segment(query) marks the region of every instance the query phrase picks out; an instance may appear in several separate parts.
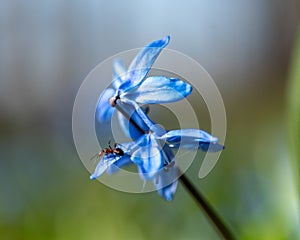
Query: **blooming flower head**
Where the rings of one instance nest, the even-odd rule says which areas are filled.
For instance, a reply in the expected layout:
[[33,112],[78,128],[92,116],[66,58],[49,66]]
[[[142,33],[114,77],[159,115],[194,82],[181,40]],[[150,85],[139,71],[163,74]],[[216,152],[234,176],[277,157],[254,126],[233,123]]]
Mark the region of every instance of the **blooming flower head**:
[[[166,139],[170,142],[178,143],[178,138],[182,138],[182,144],[184,148],[188,145],[187,149],[197,146],[203,150],[210,150],[210,147],[203,149],[202,145],[203,143],[214,146],[211,151],[223,150],[223,146],[217,143],[218,140],[209,134],[201,130],[193,129],[185,129],[183,130],[176,130],[170,131],[160,137],[153,133],[148,133],[143,135],[135,141],[127,143],[122,143],[116,146],[124,151],[122,155],[115,153],[107,153],[99,162],[94,172],[90,178],[95,179],[101,176],[106,171],[109,173],[115,173],[118,169],[130,164],[135,164],[142,179],[146,181],[153,181],[160,195],[165,199],[169,201],[172,200],[176,191],[177,183],[177,179],[179,176],[175,158],[170,147],[177,147],[181,144],[175,146],[171,143],[164,144],[162,147],[159,140]],[[190,134],[193,130],[194,134]],[[179,136],[179,131],[181,132]]]
[[217,138],[202,130],[198,129],[182,129],[166,131],[154,123],[140,106],[140,104],[156,104],[179,101],[189,95],[193,88],[188,84],[176,78],[170,78],[163,76],[152,76],[146,77],[153,63],[161,51],[168,43],[171,38],[167,37],[164,38],[153,42],[140,51],[131,63],[127,71],[119,60],[114,63],[114,80],[112,83],[113,88],[106,89],[99,98],[96,114],[98,122],[104,122],[109,120],[117,107],[118,111],[118,117],[122,130],[134,141],[117,145],[116,147],[121,149],[121,154],[110,147],[105,153],[103,157],[98,163],[94,172],[90,178],[95,179],[101,176],[104,172],[113,173],[117,171],[117,169],[129,164],[135,164],[141,177],[145,181],[152,181],[156,187],[159,194],[168,201],[172,200],[177,188],[177,179],[179,176],[179,171],[171,148],[182,148],[190,150],[200,149],[204,151],[219,151],[223,149],[223,146],[219,144]]
[[[143,181],[152,181],[157,189],[158,193],[167,201],[171,201],[173,198],[177,188],[177,179],[179,176],[179,172],[176,165],[176,161],[171,148],[179,148],[179,147],[190,150],[195,149],[201,149],[204,151],[218,151],[223,149],[223,146],[219,144],[217,138],[202,130],[196,129],[185,129],[165,131],[153,122],[142,109],[137,106],[132,107],[136,109],[134,119],[137,119],[136,125],[132,126],[134,131],[143,131],[135,141],[127,143],[122,143],[116,146],[124,151],[122,155],[113,152],[105,155],[102,160],[100,160],[94,172],[91,176],[91,179],[95,179],[101,176],[106,170],[109,174],[116,172],[118,168],[121,168],[129,164],[135,164]],[[143,129],[148,129],[148,131],[144,131]],[[134,105],[137,103],[131,102]]]
[[113,65],[113,75],[112,88],[107,88],[100,97],[98,102],[96,115],[99,122],[109,121],[115,109],[110,106],[116,106],[116,101],[119,100],[122,102],[125,100],[130,100],[140,104],[156,104],[174,102],[184,98],[190,94],[193,88],[188,84],[176,78],[170,78],[163,76],[151,76],[147,77],[148,72],[150,71],[151,67],[163,48],[169,43],[170,37],[166,37],[151,43],[141,50],[132,61],[127,71],[121,61],[115,61]]

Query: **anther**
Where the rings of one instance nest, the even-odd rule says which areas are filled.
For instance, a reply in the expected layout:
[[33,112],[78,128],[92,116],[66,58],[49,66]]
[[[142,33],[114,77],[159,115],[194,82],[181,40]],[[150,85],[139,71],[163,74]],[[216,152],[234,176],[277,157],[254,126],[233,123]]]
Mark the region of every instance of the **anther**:
[[120,97],[118,94],[117,96],[110,98],[110,100],[109,101],[111,106],[114,107],[116,106],[117,102],[116,101],[121,98]]

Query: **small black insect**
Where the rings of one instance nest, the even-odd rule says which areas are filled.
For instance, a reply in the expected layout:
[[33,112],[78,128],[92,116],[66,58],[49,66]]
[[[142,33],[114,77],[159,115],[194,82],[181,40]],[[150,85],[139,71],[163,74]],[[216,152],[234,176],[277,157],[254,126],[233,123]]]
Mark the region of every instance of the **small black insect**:
[[114,147],[114,148],[111,147],[110,142],[109,140],[108,144],[108,148],[105,148],[91,158],[92,159],[96,157],[99,158],[104,155],[113,154],[115,154],[119,156],[124,156],[124,151],[120,148],[115,147],[118,145],[115,142]]

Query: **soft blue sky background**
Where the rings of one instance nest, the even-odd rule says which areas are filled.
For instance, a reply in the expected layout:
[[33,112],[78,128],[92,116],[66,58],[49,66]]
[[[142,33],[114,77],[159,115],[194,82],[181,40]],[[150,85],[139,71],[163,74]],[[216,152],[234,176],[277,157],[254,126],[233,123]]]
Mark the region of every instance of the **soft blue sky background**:
[[283,74],[286,70],[296,24],[297,3],[293,1],[233,1],[225,4],[221,1],[188,1],[184,4],[180,1],[108,1],[66,1],[56,0],[43,2],[31,1],[1,1],[1,59],[1,109],[15,120],[21,115],[24,121],[42,110],[47,112],[60,104],[62,99],[71,103],[75,92],[82,80],[93,67],[104,59],[121,51],[143,46],[148,42],[166,35],[171,35],[172,39],[169,47],[187,54],[201,63],[213,77],[225,96],[239,97],[250,88],[265,87],[268,83],[281,82],[272,75],[272,69],[279,69]]

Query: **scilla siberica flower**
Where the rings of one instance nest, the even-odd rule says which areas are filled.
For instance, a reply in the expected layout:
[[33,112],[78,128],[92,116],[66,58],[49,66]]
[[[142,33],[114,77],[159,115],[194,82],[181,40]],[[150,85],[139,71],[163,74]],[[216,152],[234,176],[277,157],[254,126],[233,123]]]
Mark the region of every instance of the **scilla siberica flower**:
[[171,149],[180,147],[189,150],[199,148],[205,151],[218,151],[223,149],[223,146],[218,144],[218,139],[209,134],[204,131],[197,129],[191,129],[173,130],[166,132],[162,130],[159,126],[155,125],[142,110],[139,114],[149,125],[150,132],[141,135],[136,141],[127,143],[122,143],[116,146],[123,150],[123,154],[110,153],[104,156],[102,160],[100,160],[94,172],[90,178],[95,179],[101,176],[106,171],[110,174],[115,172],[120,168],[129,164],[135,164],[141,177],[145,181],[153,181],[159,194],[168,201],[172,200],[177,187],[177,179],[179,174],[174,156]]
[[[110,106],[115,106],[117,99],[121,103],[131,105],[130,100],[140,104],[156,104],[174,102],[184,98],[190,94],[193,88],[188,84],[176,78],[170,78],[163,76],[154,76],[146,77],[151,68],[151,67],[163,48],[169,43],[170,37],[168,36],[165,38],[152,42],[140,51],[132,61],[127,71],[121,61],[115,61],[113,65],[113,75],[112,88],[107,88],[102,94],[99,99],[96,112],[97,120],[100,122],[105,122],[110,120],[115,110],[116,109]],[[118,113],[118,118],[122,120],[123,117],[121,113]]]
[[[146,77],[153,63],[162,49],[169,43],[169,37],[167,37],[149,44],[136,56],[130,65],[127,73],[119,62],[114,62],[114,80],[112,84],[115,89],[108,88],[103,93],[98,101],[97,110],[97,120],[100,122],[108,121],[115,110],[115,106],[121,107],[123,113],[118,111],[118,116],[121,126],[125,133],[136,141],[116,145],[122,150],[122,154],[112,152],[105,154],[98,164],[94,172],[90,178],[95,179],[101,176],[104,172],[113,173],[123,166],[130,164],[135,164],[141,177],[145,181],[153,181],[159,194],[168,201],[172,200],[177,187],[177,179],[179,174],[175,159],[173,154],[171,148],[182,148],[190,150],[202,149],[204,151],[218,151],[223,149],[222,145],[218,144],[218,139],[202,130],[196,129],[185,129],[165,131],[153,122],[141,108],[138,104],[155,104],[178,101],[189,95],[193,88],[188,84],[178,79],[161,76]],[[129,118],[123,117],[124,111]]]

